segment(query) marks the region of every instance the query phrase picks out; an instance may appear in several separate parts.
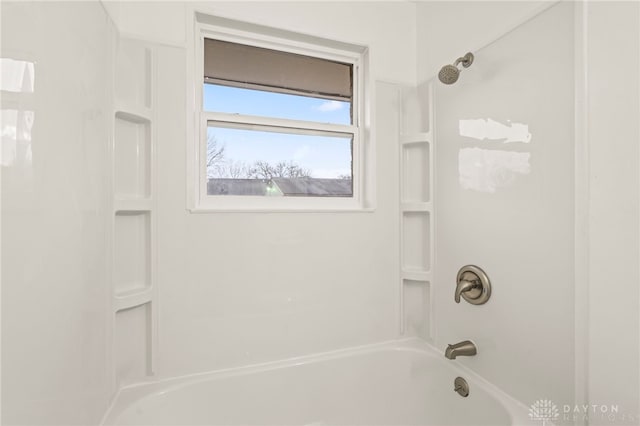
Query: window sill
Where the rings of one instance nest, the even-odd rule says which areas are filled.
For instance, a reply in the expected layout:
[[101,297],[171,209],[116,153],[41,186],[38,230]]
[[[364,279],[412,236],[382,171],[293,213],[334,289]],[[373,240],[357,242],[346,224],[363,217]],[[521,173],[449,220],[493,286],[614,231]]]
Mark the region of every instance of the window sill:
[[363,206],[360,202],[350,199],[302,198],[274,198],[233,196],[215,197],[211,196],[193,206],[187,210],[193,214],[206,213],[370,213],[376,211],[374,206]]
[[245,209],[233,208],[203,208],[202,207],[187,209],[192,214],[202,214],[225,213],[371,213],[375,212],[375,208],[343,209],[323,209],[311,208],[289,209],[265,208]]

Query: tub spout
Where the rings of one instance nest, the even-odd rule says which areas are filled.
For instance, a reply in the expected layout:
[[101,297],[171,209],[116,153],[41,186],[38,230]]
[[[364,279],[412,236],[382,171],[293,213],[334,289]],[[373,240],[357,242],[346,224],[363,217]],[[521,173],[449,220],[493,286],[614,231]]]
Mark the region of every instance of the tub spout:
[[477,354],[477,348],[472,342],[467,340],[454,344],[449,344],[445,352],[445,357],[449,359],[454,359],[458,356],[472,356]]

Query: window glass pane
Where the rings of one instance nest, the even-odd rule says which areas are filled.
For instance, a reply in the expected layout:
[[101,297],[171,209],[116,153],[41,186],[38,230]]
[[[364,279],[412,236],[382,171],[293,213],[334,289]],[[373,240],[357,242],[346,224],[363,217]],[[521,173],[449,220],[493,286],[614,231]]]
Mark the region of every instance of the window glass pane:
[[203,93],[204,111],[210,111],[280,118],[346,125],[351,124],[351,103],[342,101],[322,99],[312,97],[225,86],[205,83]]
[[272,131],[252,130],[234,127],[227,127],[219,123],[209,122],[207,136],[207,195],[299,196],[326,197],[352,197],[352,136],[336,134],[297,134]]

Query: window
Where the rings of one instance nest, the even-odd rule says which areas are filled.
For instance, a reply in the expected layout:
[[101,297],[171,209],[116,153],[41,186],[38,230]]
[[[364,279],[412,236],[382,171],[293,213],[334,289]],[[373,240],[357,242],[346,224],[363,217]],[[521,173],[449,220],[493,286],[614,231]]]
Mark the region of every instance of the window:
[[363,174],[364,144],[361,138],[363,118],[362,66],[365,50],[360,47],[275,30],[248,32],[245,25],[218,26],[200,22],[196,50],[195,89],[199,96],[196,114],[200,116],[200,131],[196,153],[197,175],[195,210],[346,210],[363,209]]

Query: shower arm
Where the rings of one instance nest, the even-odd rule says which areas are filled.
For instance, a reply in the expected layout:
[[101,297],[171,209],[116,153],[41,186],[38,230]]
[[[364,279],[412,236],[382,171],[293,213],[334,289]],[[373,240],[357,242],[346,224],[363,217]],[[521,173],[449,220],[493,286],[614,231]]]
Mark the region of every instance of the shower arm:
[[467,54],[466,56],[460,57],[454,62],[454,66],[456,66],[461,63],[463,67],[467,68],[472,64],[473,60],[473,56],[470,56],[470,54]]

